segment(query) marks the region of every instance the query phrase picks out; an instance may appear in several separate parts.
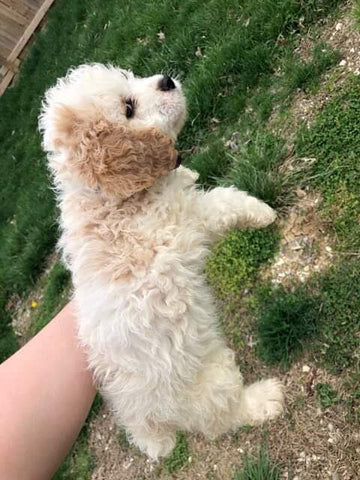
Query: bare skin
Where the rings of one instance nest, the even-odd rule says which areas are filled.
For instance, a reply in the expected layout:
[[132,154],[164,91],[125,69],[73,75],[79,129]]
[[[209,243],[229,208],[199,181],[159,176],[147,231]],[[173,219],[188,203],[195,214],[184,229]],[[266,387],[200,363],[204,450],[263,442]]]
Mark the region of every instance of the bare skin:
[[71,448],[86,418],[96,393],[91,374],[87,369],[84,353],[77,344],[74,316],[74,306],[70,303],[36,336],[20,350],[0,366],[0,478],[10,480],[50,480]]

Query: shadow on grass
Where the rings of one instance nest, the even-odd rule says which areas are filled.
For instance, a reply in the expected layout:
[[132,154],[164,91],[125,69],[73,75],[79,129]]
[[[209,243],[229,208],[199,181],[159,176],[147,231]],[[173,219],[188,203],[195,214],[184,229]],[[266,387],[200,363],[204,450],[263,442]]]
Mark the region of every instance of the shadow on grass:
[[258,335],[259,339],[258,354],[266,361],[287,368],[298,359],[305,349],[318,357],[329,371],[338,374],[355,367],[359,361],[356,353],[359,347],[358,333],[360,329],[360,273],[357,261],[353,260],[338,264],[327,271],[312,278],[305,284],[298,285],[291,291],[286,291],[283,287],[272,290],[266,300],[260,300],[260,314],[258,322]]

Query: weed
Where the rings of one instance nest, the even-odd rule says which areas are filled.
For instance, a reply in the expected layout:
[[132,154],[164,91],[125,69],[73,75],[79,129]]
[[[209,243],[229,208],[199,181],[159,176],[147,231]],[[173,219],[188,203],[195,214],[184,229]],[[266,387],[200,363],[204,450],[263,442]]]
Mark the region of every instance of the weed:
[[209,187],[217,184],[217,179],[224,175],[230,163],[230,158],[225,150],[223,142],[218,140],[210,144],[203,152],[192,156],[192,158],[187,162],[187,166],[199,172],[200,176],[198,182],[205,187]]
[[207,262],[205,271],[209,282],[221,296],[226,296],[233,295],[251,286],[255,278],[260,265],[272,258],[276,251],[278,240],[278,235],[272,228],[258,230],[233,230],[222,240],[216,245],[209,257]]
[[165,458],[163,465],[169,474],[172,474],[178,471],[188,463],[189,451],[188,443],[185,434],[181,432],[177,434],[177,441],[176,445],[174,449],[169,456]]
[[128,450],[130,446],[130,444],[127,438],[126,431],[124,430],[120,430],[117,436],[118,442],[122,449],[124,450]]
[[278,167],[284,159],[286,152],[283,139],[258,127],[256,131],[250,129],[241,135],[239,133],[238,144],[238,149],[232,154],[228,153],[232,160],[231,167],[223,180],[219,180],[220,184],[225,186],[232,185],[253,195],[276,207],[284,203],[281,199],[284,194],[286,182],[285,177],[278,172]]
[[339,374],[350,368],[356,367],[358,361],[356,354],[359,344],[357,333],[360,327],[360,276],[357,260],[351,260],[330,268],[328,271],[309,280],[307,284],[298,286],[292,293],[280,288],[270,293],[266,300],[259,299],[261,313],[258,323],[259,353],[262,358],[271,363],[280,363],[287,366],[298,357],[304,347],[309,348],[314,353],[319,353],[323,364],[330,372]]
[[337,403],[338,403],[339,399],[338,397],[338,393],[331,385],[327,384],[320,383],[315,386],[315,391],[320,404],[322,408],[328,408]]
[[255,459],[252,457],[246,456],[245,460],[244,465],[241,471],[239,470],[235,471],[234,480],[280,480],[280,470],[278,465],[271,461],[271,460],[264,448],[262,448],[257,459]]
[[312,339],[318,328],[319,309],[319,305],[315,298],[308,295],[305,291],[297,290],[295,294],[287,293],[281,286],[270,295],[270,296],[265,302],[260,315],[258,323],[258,329],[259,345],[258,352],[263,359],[270,363],[280,363],[284,366],[288,366],[301,353],[306,340]]

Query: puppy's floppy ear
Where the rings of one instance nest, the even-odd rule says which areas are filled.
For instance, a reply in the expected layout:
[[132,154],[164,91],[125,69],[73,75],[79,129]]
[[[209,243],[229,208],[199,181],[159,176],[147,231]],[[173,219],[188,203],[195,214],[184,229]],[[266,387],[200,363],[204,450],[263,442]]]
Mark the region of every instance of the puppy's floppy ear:
[[92,121],[100,117],[95,108],[95,107],[90,104],[85,107],[74,108],[61,104],[60,104],[53,108],[51,116],[52,134],[52,144],[54,151],[65,150],[74,150],[80,142],[84,132],[89,128]]
[[178,160],[178,154],[172,140],[154,128],[135,129],[109,122],[103,119],[86,126],[80,135],[79,123],[69,131],[65,129],[66,138],[78,139],[75,144],[71,141],[73,152],[69,161],[73,170],[88,187],[99,188],[107,195],[125,199],[140,191],[148,188],[154,184],[157,178],[165,175],[177,166]]

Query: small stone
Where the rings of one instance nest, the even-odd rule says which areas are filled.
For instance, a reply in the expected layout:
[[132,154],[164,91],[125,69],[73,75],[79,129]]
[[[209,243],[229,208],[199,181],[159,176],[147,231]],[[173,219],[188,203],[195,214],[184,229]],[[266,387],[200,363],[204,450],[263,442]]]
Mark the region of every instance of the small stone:
[[195,54],[195,56],[201,59],[203,58],[203,55],[200,47],[197,47]]
[[164,41],[165,40],[165,36],[164,32],[161,31],[157,33],[157,36],[160,41]]
[[297,198],[302,198],[306,196],[306,191],[300,188],[297,188],[295,192],[297,193],[295,194],[299,197]]
[[336,31],[340,31],[342,28],[343,24],[340,22],[338,23],[337,23],[335,27]]
[[303,365],[302,370],[305,374],[306,373],[310,372],[310,366],[307,365]]
[[339,66],[345,66],[347,63],[348,62],[344,59],[340,61]]
[[334,439],[330,437],[329,439],[328,437],[328,443],[333,444],[334,443]]
[[192,456],[189,456],[188,458],[188,462],[189,464],[192,463]]
[[326,246],[325,249],[326,251],[330,253],[331,251],[332,253],[332,248],[330,246]]
[[292,245],[291,248],[291,250],[297,251],[302,249],[302,247],[299,242],[295,240]]
[[331,433],[332,431],[333,433],[334,427],[332,423],[329,423],[328,425],[328,429]]

